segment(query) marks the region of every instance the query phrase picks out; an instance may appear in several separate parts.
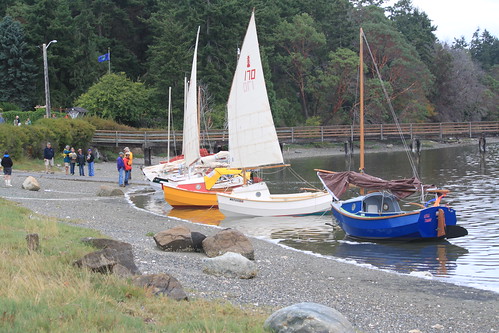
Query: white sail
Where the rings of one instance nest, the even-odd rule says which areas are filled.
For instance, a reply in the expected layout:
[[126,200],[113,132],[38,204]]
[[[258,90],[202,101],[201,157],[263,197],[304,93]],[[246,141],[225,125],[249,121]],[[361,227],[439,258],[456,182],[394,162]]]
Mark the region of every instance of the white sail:
[[260,55],[254,13],[252,13],[234,76],[228,101],[228,117],[230,164],[231,168],[244,168],[284,163],[270,108]]
[[198,26],[195,48],[193,57],[191,75],[187,94],[185,111],[184,112],[183,135],[183,149],[184,159],[187,166],[190,166],[200,158],[200,147],[199,120],[197,106],[197,86],[196,82],[197,78],[196,71],[197,73],[197,52],[200,28]]

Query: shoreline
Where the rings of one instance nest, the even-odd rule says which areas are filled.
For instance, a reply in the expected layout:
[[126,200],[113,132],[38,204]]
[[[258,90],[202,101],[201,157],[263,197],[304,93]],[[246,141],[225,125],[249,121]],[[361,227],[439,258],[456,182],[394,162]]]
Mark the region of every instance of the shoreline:
[[[340,146],[315,148],[306,146],[300,147],[300,145],[285,145],[283,148],[283,155],[285,159],[306,158],[328,156],[336,156],[345,155],[344,148]],[[450,140],[447,142],[442,142],[431,140],[421,140],[421,151],[452,147],[467,146],[476,146],[478,152],[478,139],[474,138],[466,138],[468,139]],[[365,154],[373,154],[383,152],[398,152],[406,150],[401,143],[392,143],[393,141],[386,143],[382,141],[366,141]],[[487,145],[499,143],[499,137],[489,137],[487,140]],[[353,155],[355,156],[359,154],[358,142],[354,142],[355,144]]]
[[[153,273],[166,272],[177,278],[191,298],[223,299],[236,304],[275,309],[303,301],[320,303],[337,309],[361,332],[408,332],[415,329],[421,332],[495,332],[499,307],[498,294],[494,292],[364,267],[298,251],[264,240],[250,237],[255,249],[255,261],[259,269],[257,277],[250,280],[238,280],[216,277],[204,274],[201,268],[204,255],[199,253],[165,252],[158,250],[152,237],[146,236],[181,224],[193,230],[212,236],[219,228],[161,216],[130,206],[127,196],[110,198],[95,196],[101,184],[116,184],[117,176],[114,163],[96,163],[96,177],[67,176],[63,174],[48,175],[40,173],[27,173],[14,170],[13,188],[0,187],[0,196],[19,203],[37,213],[57,218],[59,222],[98,230],[109,237],[132,244],[137,265],[142,273]],[[42,187],[38,193],[20,189],[20,184],[26,175],[31,175],[38,179]],[[131,188],[124,188],[128,193],[148,184],[142,177],[137,167],[133,173]]]

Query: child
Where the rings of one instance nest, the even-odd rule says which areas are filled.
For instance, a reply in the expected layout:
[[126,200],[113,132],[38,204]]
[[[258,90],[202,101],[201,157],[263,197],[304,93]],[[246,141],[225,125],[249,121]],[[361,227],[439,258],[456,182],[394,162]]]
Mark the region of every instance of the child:
[[5,184],[8,188],[12,186],[11,181],[11,176],[13,164],[13,162],[9,155],[7,151],[6,151],[0,163],[3,168],[4,178]]

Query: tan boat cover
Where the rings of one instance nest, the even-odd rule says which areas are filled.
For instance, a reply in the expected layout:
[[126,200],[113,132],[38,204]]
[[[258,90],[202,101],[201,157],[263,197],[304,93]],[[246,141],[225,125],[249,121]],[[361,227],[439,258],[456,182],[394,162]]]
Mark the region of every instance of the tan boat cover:
[[421,191],[431,187],[430,186],[424,185],[416,178],[392,180],[389,181],[363,173],[353,172],[354,171],[332,173],[320,172],[320,170],[317,174],[319,178],[331,194],[338,200],[342,194],[344,194],[350,185],[356,186],[370,190],[388,190],[400,199],[404,198],[412,194],[416,191]]

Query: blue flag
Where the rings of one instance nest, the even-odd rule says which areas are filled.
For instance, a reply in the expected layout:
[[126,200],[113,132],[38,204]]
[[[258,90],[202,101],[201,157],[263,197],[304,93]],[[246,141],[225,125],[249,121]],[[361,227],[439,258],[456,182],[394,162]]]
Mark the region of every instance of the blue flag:
[[98,62],[110,61],[110,53],[107,53],[98,57]]

